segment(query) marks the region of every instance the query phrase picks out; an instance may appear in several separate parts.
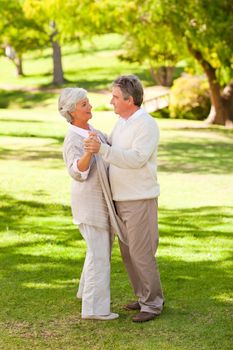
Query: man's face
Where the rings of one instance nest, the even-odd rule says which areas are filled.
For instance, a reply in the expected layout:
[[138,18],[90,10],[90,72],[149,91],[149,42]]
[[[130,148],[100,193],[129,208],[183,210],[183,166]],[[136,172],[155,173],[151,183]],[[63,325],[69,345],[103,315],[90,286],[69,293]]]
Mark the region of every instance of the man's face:
[[110,102],[113,106],[114,108],[114,112],[122,117],[127,116],[128,116],[128,112],[130,105],[130,99],[125,100],[122,94],[122,92],[120,88],[116,86],[117,87],[113,87],[112,92],[112,98]]

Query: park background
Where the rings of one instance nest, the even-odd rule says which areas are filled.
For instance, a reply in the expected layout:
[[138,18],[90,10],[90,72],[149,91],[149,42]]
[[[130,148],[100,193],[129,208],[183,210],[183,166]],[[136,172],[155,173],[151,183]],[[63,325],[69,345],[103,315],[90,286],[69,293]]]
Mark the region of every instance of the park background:
[[[233,86],[232,82],[233,56],[233,6],[231,1],[167,0],[127,1],[102,0],[98,1],[22,0],[0,0],[0,197],[0,282],[0,349],[7,350],[23,349],[80,350],[89,348],[94,350],[123,349],[195,350],[232,349],[232,245],[233,207],[233,133],[232,129],[233,111]],[[92,125],[109,133],[117,119],[110,106],[111,83],[119,74],[136,74],[143,82],[147,98],[161,105],[165,101],[156,97],[169,93],[168,106],[153,112],[161,131],[158,159],[158,174],[161,190],[159,201],[160,246],[157,255],[166,302],[163,314],[154,321],[143,324],[134,324],[131,320],[132,314],[123,310],[123,305],[134,298],[121,258],[116,240],[112,258],[111,288],[112,310],[120,314],[120,318],[112,322],[81,321],[80,317],[81,303],[75,296],[85,254],[85,243],[72,223],[70,208],[70,180],[62,159],[62,144],[68,125],[57,112],[57,100],[62,87],[81,86],[88,90],[93,109]]]

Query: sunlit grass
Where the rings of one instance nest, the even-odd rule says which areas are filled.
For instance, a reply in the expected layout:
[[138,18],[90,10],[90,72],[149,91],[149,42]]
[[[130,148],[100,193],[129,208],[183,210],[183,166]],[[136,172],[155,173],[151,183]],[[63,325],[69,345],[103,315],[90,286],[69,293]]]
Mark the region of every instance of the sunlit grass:
[[[81,86],[90,90],[102,89],[106,89],[119,74],[128,74],[133,73],[139,75],[142,80],[147,84],[152,82],[149,72],[148,66],[135,63],[133,64],[119,60],[118,56],[121,52],[123,38],[116,34],[106,34],[108,35],[94,36],[92,42],[85,40],[81,47],[77,44],[62,46],[62,59],[65,78],[69,81],[68,85]],[[23,64],[25,76],[20,78],[16,77],[15,67],[11,61],[4,57],[0,57],[0,67],[1,71],[0,82],[0,86],[6,86],[22,87],[26,88],[28,96],[30,97],[30,88],[43,86],[45,87],[51,85],[53,68],[52,65],[52,48],[47,49],[25,54]],[[34,93],[34,99],[38,101],[49,97],[49,92],[44,91],[42,95]],[[14,105],[14,100],[9,102]],[[0,100],[1,104],[5,102]]]
[[[166,300],[164,313],[153,322],[138,325],[131,322],[132,314],[123,310],[122,306],[134,297],[122,263],[117,242],[114,247],[112,258],[111,286],[112,310],[121,314],[119,320],[105,323],[80,320],[81,303],[75,296],[85,254],[85,243],[72,221],[70,210],[70,180],[62,160],[62,144],[68,125],[58,114],[54,105],[53,109],[13,110],[0,110],[0,164],[1,170],[0,193],[0,281],[1,285],[0,310],[0,348],[6,350],[25,349],[79,349],[108,350],[112,349],[133,350],[137,349],[150,350],[210,350],[217,349],[230,350],[231,340],[230,310],[232,303],[231,295],[233,200],[232,132],[217,127],[208,129],[202,128],[200,122],[160,120],[161,138],[159,150],[159,181],[161,185],[161,195],[159,199],[160,246],[158,252],[158,261]],[[117,118],[112,112],[94,112],[92,124],[106,132],[110,131]]]
[[[232,302],[231,286],[232,260],[233,190],[233,163],[232,159],[233,139],[232,131],[221,127],[204,128],[202,123],[178,120],[158,120],[161,132],[159,151],[158,175],[161,188],[159,203],[160,246],[157,254],[166,301],[164,313],[153,322],[138,325],[131,322],[131,314],[123,310],[122,306],[134,297],[122,263],[117,242],[114,247],[112,256],[111,287],[112,310],[120,313],[120,318],[113,322],[104,323],[80,320],[81,303],[75,296],[85,254],[85,243],[76,227],[72,223],[70,208],[70,180],[62,160],[62,144],[68,125],[56,110],[57,101],[61,88],[51,90],[52,71],[51,48],[40,52],[33,52],[26,55],[24,65],[26,77],[18,79],[15,75],[15,68],[7,58],[0,58],[0,123],[0,235],[0,282],[1,286],[0,305],[0,349],[9,350],[21,349],[78,350],[88,349],[99,350],[121,349],[168,350],[229,350],[232,338],[230,321]],[[93,106],[93,118],[91,122],[95,127],[109,133],[117,119],[113,112],[100,111],[109,108],[110,97],[108,91],[111,82],[119,74],[136,73],[146,86],[152,82],[147,67],[119,61],[115,54],[120,53],[122,38],[118,35],[95,37],[92,43],[85,41],[82,47],[66,45],[62,48],[65,77],[70,81],[65,86],[81,86],[88,89],[90,101]]]

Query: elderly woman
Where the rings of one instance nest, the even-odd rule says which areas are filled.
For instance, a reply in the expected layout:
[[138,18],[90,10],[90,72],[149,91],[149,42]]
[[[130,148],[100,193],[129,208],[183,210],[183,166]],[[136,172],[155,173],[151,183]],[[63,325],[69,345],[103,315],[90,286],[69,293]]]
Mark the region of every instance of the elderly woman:
[[71,205],[74,224],[78,225],[81,233],[86,242],[87,248],[86,256],[77,296],[82,299],[82,318],[87,319],[110,320],[116,319],[120,315],[110,312],[110,262],[112,238],[112,227],[119,231],[107,177],[107,166],[98,155],[94,155],[84,150],[83,145],[83,140],[88,137],[90,132],[96,132],[100,141],[106,143],[105,136],[99,131],[95,131],[88,122],[92,117],[92,107],[88,100],[86,90],[79,88],[65,88],[61,93],[58,104],[60,114],[65,117],[70,126],[64,141],[64,149],[63,156],[69,173],[72,178],[71,201]]

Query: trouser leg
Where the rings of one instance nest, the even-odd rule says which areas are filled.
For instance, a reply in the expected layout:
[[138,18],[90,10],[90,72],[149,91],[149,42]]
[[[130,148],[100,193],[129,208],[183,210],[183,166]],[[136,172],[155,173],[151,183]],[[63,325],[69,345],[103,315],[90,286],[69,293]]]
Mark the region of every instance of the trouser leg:
[[128,201],[116,202],[116,206],[118,214],[125,224],[128,243],[128,249],[123,249],[122,253],[124,262],[134,289],[139,298],[139,302],[141,307],[141,311],[152,312],[158,314],[161,312],[163,305],[163,295],[161,285],[159,272],[156,261],[155,256],[158,244],[157,206],[155,200],[141,200],[137,201]]
[[79,298],[82,299],[83,290],[85,282],[85,270],[86,260],[86,256],[85,259],[83,267],[80,278],[78,290],[76,295],[78,299]]
[[140,279],[136,269],[134,267],[132,263],[132,260],[130,255],[129,246],[123,243],[122,241],[118,240],[119,242],[120,249],[122,258],[126,269],[132,286],[135,294],[136,295],[139,297],[143,297],[143,293],[141,287]]
[[87,245],[87,249],[82,281],[84,281],[82,293],[82,315],[106,315],[110,313],[110,241],[109,243],[110,236],[108,231],[99,228],[84,224],[79,225],[80,231],[85,240]]

